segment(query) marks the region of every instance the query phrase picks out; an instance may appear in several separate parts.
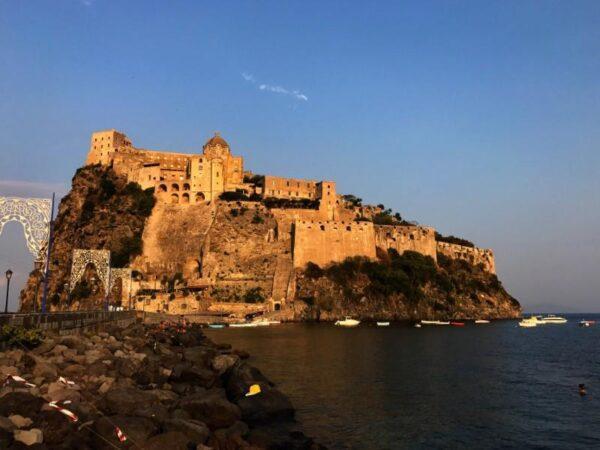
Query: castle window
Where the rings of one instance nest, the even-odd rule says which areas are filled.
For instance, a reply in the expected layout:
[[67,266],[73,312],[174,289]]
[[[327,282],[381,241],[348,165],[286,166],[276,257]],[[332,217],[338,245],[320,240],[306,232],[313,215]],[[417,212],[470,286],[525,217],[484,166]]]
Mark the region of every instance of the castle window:
[[321,231],[325,231],[325,226],[324,225],[320,225],[320,227]]
[[351,231],[351,226],[347,226],[346,229],[347,231]]

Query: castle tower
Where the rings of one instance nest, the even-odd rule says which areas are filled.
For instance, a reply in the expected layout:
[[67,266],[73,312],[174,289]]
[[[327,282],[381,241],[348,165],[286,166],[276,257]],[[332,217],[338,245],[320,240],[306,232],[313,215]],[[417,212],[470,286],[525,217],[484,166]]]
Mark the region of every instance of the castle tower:
[[124,146],[131,147],[132,143],[126,135],[114,129],[104,130],[92,133],[88,155],[86,161],[86,165],[98,164],[105,165],[109,165],[112,163],[113,155],[118,148]]

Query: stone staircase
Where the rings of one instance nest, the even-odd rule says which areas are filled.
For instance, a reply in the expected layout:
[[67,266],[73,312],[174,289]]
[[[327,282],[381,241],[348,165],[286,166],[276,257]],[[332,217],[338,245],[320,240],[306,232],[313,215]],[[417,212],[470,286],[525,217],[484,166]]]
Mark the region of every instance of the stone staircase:
[[293,262],[290,254],[284,254],[277,257],[275,273],[273,279],[272,298],[277,301],[284,299],[288,299],[291,295],[290,288],[293,284],[292,282],[294,273]]

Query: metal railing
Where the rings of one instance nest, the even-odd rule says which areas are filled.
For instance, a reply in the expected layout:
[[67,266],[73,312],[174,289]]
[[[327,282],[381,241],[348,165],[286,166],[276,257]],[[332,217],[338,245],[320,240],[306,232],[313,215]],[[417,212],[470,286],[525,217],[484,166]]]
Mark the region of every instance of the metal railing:
[[0,314],[0,326],[7,325],[19,326],[26,328],[36,328],[57,331],[85,328],[103,323],[134,320],[136,317],[136,310],[118,311],[93,310],[93,311],[59,312],[45,313],[16,313]]

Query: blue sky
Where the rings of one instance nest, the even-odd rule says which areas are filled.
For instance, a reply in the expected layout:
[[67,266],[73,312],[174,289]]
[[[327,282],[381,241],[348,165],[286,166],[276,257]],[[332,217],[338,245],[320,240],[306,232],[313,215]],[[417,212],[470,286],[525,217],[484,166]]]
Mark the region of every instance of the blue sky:
[[[284,2],[116,1],[100,0],[0,1],[0,194],[41,195],[66,184],[84,160],[91,131],[114,127],[127,133],[137,146],[178,151],[200,151],[202,143],[217,129],[229,142],[235,154],[244,155],[247,168],[259,173],[336,180],[340,191],[391,207],[406,217],[435,227],[443,233],[459,235],[495,250],[499,277],[526,308],[599,311],[600,194],[600,1],[542,1]],[[16,266],[21,281],[29,270],[15,224],[0,239],[0,266]]]

